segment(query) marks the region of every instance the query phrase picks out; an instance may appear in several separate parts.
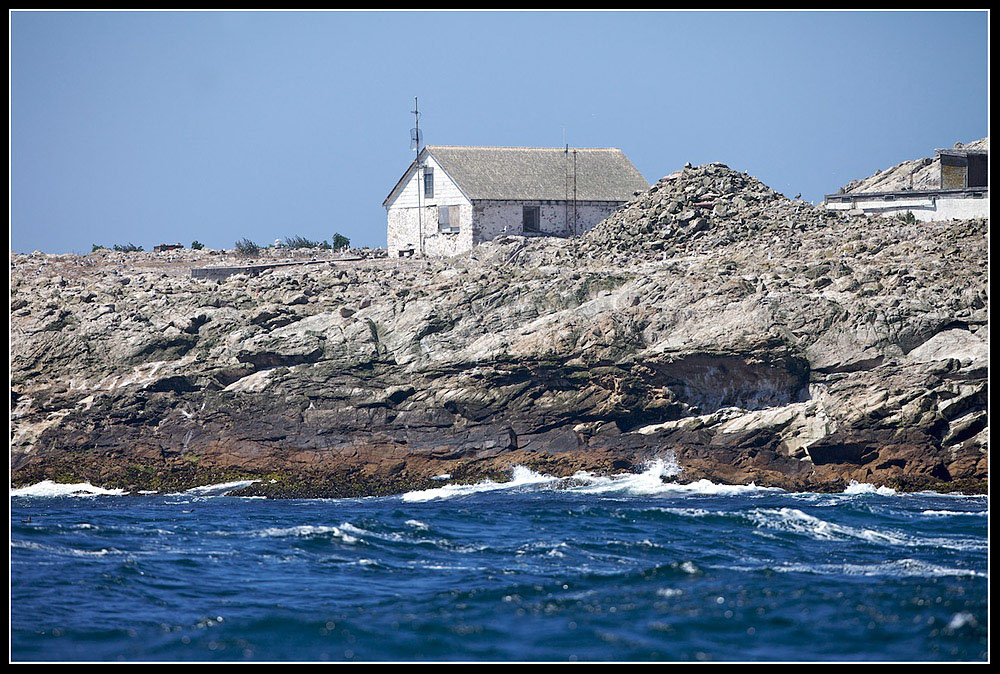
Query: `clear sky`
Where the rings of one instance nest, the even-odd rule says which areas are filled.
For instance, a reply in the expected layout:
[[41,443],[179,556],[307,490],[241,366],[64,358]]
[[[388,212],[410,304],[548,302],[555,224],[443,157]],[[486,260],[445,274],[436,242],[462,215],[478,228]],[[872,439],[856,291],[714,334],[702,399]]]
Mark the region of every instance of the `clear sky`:
[[181,242],[228,248],[244,236],[263,244],[292,235],[326,240],[339,231],[356,245],[385,246],[385,212],[381,204],[413,156],[408,147],[414,96],[419,96],[425,143],[449,145],[562,146],[563,128],[572,147],[620,147],[651,183],[688,162],[720,161],[751,173],[781,192],[817,201],[851,179],[988,134],[988,17],[985,12],[923,13],[421,13],[15,12],[11,14],[11,246],[14,251],[89,252],[92,244]]

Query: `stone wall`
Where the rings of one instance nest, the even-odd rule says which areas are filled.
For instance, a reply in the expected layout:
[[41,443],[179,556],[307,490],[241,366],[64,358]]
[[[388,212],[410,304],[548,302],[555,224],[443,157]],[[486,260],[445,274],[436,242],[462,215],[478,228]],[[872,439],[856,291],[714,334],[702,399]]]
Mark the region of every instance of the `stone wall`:
[[387,219],[387,242],[390,257],[397,257],[411,250],[416,254],[420,252],[419,234],[422,230],[424,237],[424,254],[449,256],[469,250],[473,245],[473,229],[472,225],[473,211],[472,205],[467,202],[459,205],[459,222],[452,222],[450,226],[459,228],[458,233],[444,233],[439,231],[439,206],[426,206],[420,209],[414,208],[393,207],[388,210]]
[[[424,236],[423,253],[429,255],[452,255],[471,249],[473,244],[472,215],[472,205],[431,156],[427,156],[426,167],[433,170],[434,180],[433,197],[424,197],[423,171],[411,171],[404,184],[387,206],[387,245],[390,258],[412,250],[416,254],[420,252],[420,233]],[[439,233],[439,207],[459,206],[459,220],[450,225],[459,229],[458,233]]]
[[523,206],[539,206],[539,228],[541,233],[565,236],[570,236],[588,231],[618,208],[622,202],[599,202],[579,201],[574,204],[563,201],[489,201],[476,201],[473,210],[475,232],[474,240],[477,244],[504,235],[521,235],[525,233],[523,229]]

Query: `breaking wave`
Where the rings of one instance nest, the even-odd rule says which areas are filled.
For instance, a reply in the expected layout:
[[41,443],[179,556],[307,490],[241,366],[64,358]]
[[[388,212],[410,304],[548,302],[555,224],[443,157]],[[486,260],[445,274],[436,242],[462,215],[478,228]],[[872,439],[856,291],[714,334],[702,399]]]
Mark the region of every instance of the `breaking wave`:
[[773,509],[754,509],[741,514],[760,528],[807,536],[817,540],[837,540],[846,541],[852,539],[885,546],[925,547],[947,548],[961,551],[984,550],[985,544],[978,541],[936,537],[916,537],[896,531],[882,531],[833,523],[809,514],[795,508],[784,507]]
[[923,510],[922,514],[926,516],[942,517],[961,516],[968,516],[985,517],[989,515],[986,511],[981,512],[957,511],[953,510],[938,510],[930,509],[928,510]]
[[541,474],[522,466],[516,466],[512,472],[512,481],[499,483],[488,479],[482,482],[470,485],[447,485],[443,487],[425,490],[408,492],[402,495],[403,500],[409,502],[419,502],[450,498],[485,492],[510,489],[527,486],[534,486],[553,482],[559,479],[554,477]]
[[843,493],[849,495],[875,494],[883,496],[892,496],[897,494],[896,490],[892,488],[884,486],[877,486],[865,483],[860,483],[852,479],[849,484],[845,489]]
[[10,495],[14,497],[83,497],[121,495],[128,493],[123,489],[106,489],[87,483],[64,484],[46,480],[36,484],[11,490]]
[[348,532],[351,528],[347,522],[339,527],[335,526],[321,526],[305,525],[289,527],[275,527],[264,529],[256,534],[261,537],[285,538],[290,537],[323,537],[328,535],[348,544],[354,544],[359,541],[358,537]]
[[777,488],[759,487],[752,483],[748,485],[731,485],[717,484],[705,479],[687,483],[672,482],[667,480],[680,474],[682,470],[673,457],[654,459],[647,464],[642,472],[602,476],[582,471],[568,477],[557,477],[538,473],[523,466],[513,467],[511,480],[507,482],[497,482],[488,479],[471,485],[452,484],[437,488],[409,492],[402,495],[403,500],[409,502],[422,502],[503,490],[540,489],[557,489],[570,492],[590,494],[620,494],[645,496],[663,494],[740,495],[783,491]]
[[234,481],[196,487],[180,492],[169,494],[171,496],[176,496],[183,495],[200,497],[223,496],[231,492],[252,485],[260,480],[238,480]]
[[762,568],[781,573],[802,573],[822,575],[906,578],[975,577],[986,578],[988,574],[979,570],[949,567],[907,558],[871,564],[823,564],[793,563],[771,564],[760,567],[729,567],[734,569],[755,570]]

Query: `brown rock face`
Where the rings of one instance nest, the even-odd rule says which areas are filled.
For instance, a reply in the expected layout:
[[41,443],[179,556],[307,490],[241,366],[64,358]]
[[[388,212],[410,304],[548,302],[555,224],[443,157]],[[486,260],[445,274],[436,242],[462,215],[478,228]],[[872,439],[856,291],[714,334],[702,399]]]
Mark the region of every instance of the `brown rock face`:
[[173,489],[243,477],[261,479],[246,492],[277,496],[347,496],[390,493],[442,484],[430,478],[449,473],[456,480],[503,479],[516,464],[553,474],[635,471],[650,459],[672,455],[684,470],[677,479],[778,486],[789,489],[842,490],[850,479],[906,489],[984,490],[987,476],[988,308],[985,222],[919,223],[846,217],[785,199],[751,177],[714,164],[673,173],[579,240],[551,241],[509,237],[452,260],[320,262],[216,282],[189,277],[195,253],[15,256],[12,262],[12,472],[15,485],[51,478],[138,489]]

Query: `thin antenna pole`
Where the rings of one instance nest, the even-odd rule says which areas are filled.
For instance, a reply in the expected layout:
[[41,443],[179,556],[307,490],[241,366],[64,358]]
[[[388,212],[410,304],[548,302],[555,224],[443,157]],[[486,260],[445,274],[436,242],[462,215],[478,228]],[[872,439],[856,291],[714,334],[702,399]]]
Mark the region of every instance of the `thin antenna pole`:
[[422,257],[424,250],[424,238],[422,226],[422,204],[421,202],[423,187],[421,183],[423,171],[419,161],[421,148],[419,126],[419,120],[418,99],[415,95],[413,112],[415,119],[415,150],[416,156],[414,161],[417,174],[418,230],[419,252]]
[[574,148],[573,155],[573,230],[574,236],[578,234],[578,223],[577,200],[577,150]]
[[421,148],[419,128],[419,121],[418,98],[415,96],[414,110],[412,111],[415,117],[415,148],[416,156],[419,157]]
[[564,163],[564,185],[565,191],[564,198],[564,224],[567,230],[570,230],[569,217],[569,171],[568,162],[569,158],[568,149],[568,143],[566,137],[566,128],[563,124]]

